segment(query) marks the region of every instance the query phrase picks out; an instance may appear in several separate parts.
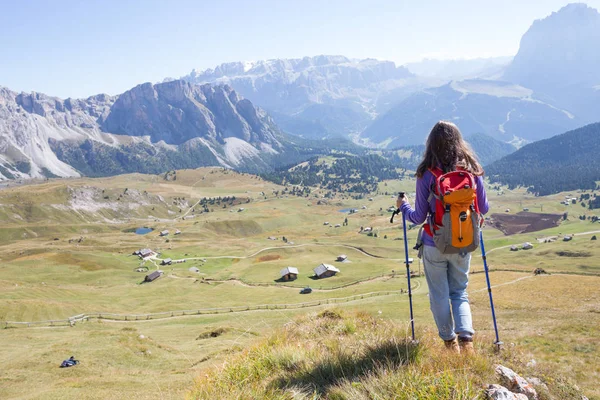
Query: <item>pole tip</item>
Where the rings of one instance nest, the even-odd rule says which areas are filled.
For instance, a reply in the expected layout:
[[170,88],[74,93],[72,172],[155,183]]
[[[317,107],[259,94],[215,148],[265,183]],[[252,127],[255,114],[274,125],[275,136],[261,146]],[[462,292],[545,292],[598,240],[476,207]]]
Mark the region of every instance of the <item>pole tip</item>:
[[505,344],[501,341],[495,341],[494,344],[496,346],[495,350],[497,351],[495,352],[500,352],[502,349],[502,345]]

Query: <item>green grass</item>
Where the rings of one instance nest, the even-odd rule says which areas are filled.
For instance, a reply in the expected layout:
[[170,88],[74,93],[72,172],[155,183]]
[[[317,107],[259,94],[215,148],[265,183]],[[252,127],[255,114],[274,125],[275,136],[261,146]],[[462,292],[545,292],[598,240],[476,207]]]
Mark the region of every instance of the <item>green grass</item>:
[[[364,313],[348,314],[334,308],[318,313],[313,313],[293,321],[261,342],[233,357],[222,367],[198,378],[188,399],[251,399],[255,398],[274,399],[312,399],[317,398],[340,399],[469,399],[481,397],[484,385],[497,382],[494,372],[494,364],[500,363],[519,370],[523,369],[519,354],[512,350],[497,355],[488,347],[477,345],[478,354],[472,357],[453,355],[442,349],[440,342],[430,330],[418,330],[420,340],[417,345],[407,338],[404,327]],[[558,392],[553,377],[547,376],[543,378],[550,392]],[[556,398],[542,392],[540,399]],[[573,385],[569,385],[569,391],[577,392]],[[529,367],[527,373],[538,372]]]
[[[309,198],[275,197],[271,192],[282,188],[252,176],[216,169],[177,171],[177,181],[166,181],[160,176],[132,174],[112,178],[53,180],[47,183],[0,190],[0,318],[0,322],[62,319],[81,313],[106,312],[128,314],[270,304],[293,304],[381,291],[405,289],[403,243],[401,224],[390,225],[387,208],[395,203],[391,192],[414,191],[414,180],[381,183],[378,193],[354,201],[344,193],[317,206],[325,192],[316,189]],[[0,347],[0,398],[60,398],[77,396],[88,398],[181,398],[193,385],[194,378],[213,373],[207,368],[221,365],[231,352],[239,353],[286,325],[306,317],[307,310],[288,309],[185,317],[143,322],[86,322],[71,328],[0,329],[0,341],[12,345]],[[581,207],[576,204],[566,223],[542,232],[509,236],[491,227],[485,227],[486,246],[501,339],[515,345],[544,370],[557,370],[577,381],[590,398],[600,396],[595,383],[600,377],[597,360],[600,301],[597,294],[600,250],[591,235],[577,235],[573,241],[538,244],[535,238],[600,230],[600,225],[576,219]],[[396,324],[398,346],[407,336],[408,298],[405,294],[364,299],[337,306],[342,310],[366,312],[380,322]],[[111,198],[136,189],[149,205],[110,209],[102,198],[96,200],[97,212],[75,212],[66,207],[70,201],[67,188],[97,187]],[[494,336],[481,258],[474,254],[469,288],[475,326],[483,346]],[[490,196],[492,212],[517,211],[522,207],[543,207],[543,212],[563,212],[559,201],[565,194],[536,198],[518,190]],[[384,388],[391,391],[403,378],[385,375],[373,381],[359,374],[357,382],[313,389],[332,398],[360,398]],[[190,205],[202,197],[231,196],[251,199],[238,214],[238,205],[203,214],[191,213],[183,221],[173,198],[185,197]],[[187,259],[185,263],[162,267],[166,275],[151,284],[139,285],[145,274],[133,271],[142,264],[156,270],[152,261],[142,262],[130,252],[147,246],[161,253],[160,258]],[[416,278],[413,301],[418,331],[434,342],[425,278]],[[342,269],[340,275],[322,280],[311,280],[312,269],[324,261]],[[275,282],[281,269],[289,265],[300,268],[300,278],[288,285]],[[55,367],[72,353],[85,361],[77,369],[59,370]],[[423,363],[420,371],[405,376],[425,388],[432,386]],[[445,385],[457,385],[468,393],[475,389],[451,374],[438,374]],[[356,322],[343,322],[347,337],[369,335]],[[514,252],[502,247],[529,241],[535,244],[534,250]],[[160,238],[157,231],[181,229],[182,235]],[[144,225],[156,230],[144,236],[130,231]],[[216,338],[196,340],[203,332],[224,331]],[[540,266],[553,275],[533,277],[530,271]],[[379,238],[358,233],[361,227],[372,226]],[[308,285],[316,289],[311,295],[300,295],[298,288]],[[436,344],[423,352],[437,361]],[[338,254],[347,254],[351,263],[335,263]],[[413,245],[418,230],[408,230],[409,246]],[[357,208],[360,212],[350,215],[339,212],[343,208]],[[366,359],[354,365],[375,371]],[[349,225],[338,228],[322,225],[342,223],[347,216]],[[360,248],[376,257],[370,257],[343,245]],[[367,281],[335,290],[329,289],[362,280]],[[396,277],[370,279],[394,271]],[[283,236],[294,242],[295,247],[282,242]],[[435,392],[425,392],[423,396],[445,396]],[[201,273],[189,272],[189,267],[198,267]],[[224,282],[201,283],[202,279]],[[140,333],[153,340],[139,339]],[[294,375],[301,384],[303,375]]]

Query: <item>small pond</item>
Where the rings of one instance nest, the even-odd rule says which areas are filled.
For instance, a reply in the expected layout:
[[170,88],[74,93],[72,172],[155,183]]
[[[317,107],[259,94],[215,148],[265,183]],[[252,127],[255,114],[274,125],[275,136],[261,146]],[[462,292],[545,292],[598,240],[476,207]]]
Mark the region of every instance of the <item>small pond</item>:
[[140,227],[135,230],[135,233],[139,235],[144,235],[153,231],[153,228],[144,227]]
[[337,211],[344,213],[354,213],[358,212],[358,209],[354,208],[344,208]]

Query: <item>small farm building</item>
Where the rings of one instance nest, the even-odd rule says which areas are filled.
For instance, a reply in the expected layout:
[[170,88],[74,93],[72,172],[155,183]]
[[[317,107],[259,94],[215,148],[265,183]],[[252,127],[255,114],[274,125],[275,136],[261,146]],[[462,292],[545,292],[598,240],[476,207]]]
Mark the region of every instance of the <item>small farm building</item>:
[[176,230],[174,234],[177,235],[181,234],[181,231],[180,230]]
[[161,265],[171,265],[172,263],[172,259],[170,258],[166,258],[168,259],[164,259],[161,263]]
[[563,239],[563,241],[571,241],[573,238],[573,236],[565,236]]
[[155,271],[145,276],[144,282],[151,282],[155,280],[161,276],[162,275],[162,271]]
[[533,248],[533,245],[530,243],[529,242],[525,242],[522,247],[523,250],[528,250]]
[[280,279],[284,281],[289,281],[297,279],[298,271],[299,270],[295,267],[288,266],[280,271]]
[[168,230],[164,230],[160,232],[159,236],[166,236],[170,233],[169,232]]
[[331,265],[327,264],[321,264],[314,269],[315,275],[319,278],[324,278],[333,276],[340,271],[339,269]]
[[343,254],[342,254],[337,257],[336,261],[341,262],[346,261],[347,259],[347,255]]
[[132,254],[140,256],[142,258],[146,258],[151,256],[155,253],[150,249],[146,248],[145,249],[141,249],[137,251],[136,251]]

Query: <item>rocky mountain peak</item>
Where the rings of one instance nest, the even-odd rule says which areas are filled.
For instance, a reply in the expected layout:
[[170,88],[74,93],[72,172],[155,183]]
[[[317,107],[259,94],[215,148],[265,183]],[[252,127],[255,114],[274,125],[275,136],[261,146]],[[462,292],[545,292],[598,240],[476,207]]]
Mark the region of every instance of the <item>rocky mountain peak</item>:
[[505,75],[506,79],[537,90],[543,90],[549,84],[557,84],[565,86],[572,84],[581,84],[589,87],[600,84],[600,54],[597,50],[600,46],[600,13],[595,9],[580,3],[574,3],[566,6],[543,19],[535,21],[522,38],[519,50],[512,63],[507,69]]
[[259,143],[275,144],[277,140],[266,116],[259,113],[249,101],[243,99],[228,85],[213,86],[209,84],[195,85],[182,80],[175,80],[158,84],[144,83],[120,95],[107,116],[101,123],[104,131],[132,136],[149,136],[153,143],[163,141],[168,144],[180,144],[197,137],[203,137],[222,142],[229,137],[235,137],[254,144]]

